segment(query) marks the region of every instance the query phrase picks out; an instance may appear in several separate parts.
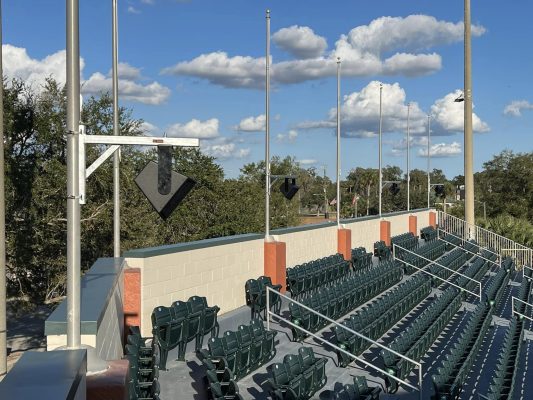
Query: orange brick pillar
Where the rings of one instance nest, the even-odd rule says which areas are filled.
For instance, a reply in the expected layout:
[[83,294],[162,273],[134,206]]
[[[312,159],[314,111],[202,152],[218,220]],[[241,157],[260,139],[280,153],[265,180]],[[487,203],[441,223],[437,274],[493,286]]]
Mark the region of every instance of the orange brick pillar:
[[389,246],[391,245],[391,230],[390,221],[387,221],[384,220],[380,221],[380,240],[385,242],[386,245]]
[[410,215],[409,218],[409,232],[410,232],[415,236],[419,235],[418,234],[417,227],[417,216],[413,215]]
[[351,260],[351,229],[337,229],[337,237],[338,241],[337,252],[343,255],[345,260]]
[[434,211],[430,211],[429,214],[429,225],[435,228],[436,228],[436,213]]
[[282,284],[281,292],[285,294],[286,288],[286,242],[277,242],[275,241],[269,242],[264,241],[264,275],[271,277],[273,284]]
[[141,306],[141,272],[139,268],[129,268],[124,270],[124,288],[123,301],[124,323],[124,334],[126,338],[130,326],[140,326]]

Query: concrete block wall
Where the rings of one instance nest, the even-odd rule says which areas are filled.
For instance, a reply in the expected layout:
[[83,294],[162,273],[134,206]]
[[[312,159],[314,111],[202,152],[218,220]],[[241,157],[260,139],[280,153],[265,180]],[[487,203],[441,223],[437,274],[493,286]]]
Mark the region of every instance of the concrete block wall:
[[136,250],[126,253],[127,265],[141,269],[141,325],[143,335],[151,336],[151,314],[154,308],[160,305],[169,306],[176,300],[185,301],[193,295],[206,296],[209,305],[218,305],[221,309],[220,314],[233,310],[245,304],[245,295],[244,288],[246,280],[263,275],[264,242],[261,235],[242,235],[234,237],[214,239],[163,247],[158,253],[157,248],[150,254]]

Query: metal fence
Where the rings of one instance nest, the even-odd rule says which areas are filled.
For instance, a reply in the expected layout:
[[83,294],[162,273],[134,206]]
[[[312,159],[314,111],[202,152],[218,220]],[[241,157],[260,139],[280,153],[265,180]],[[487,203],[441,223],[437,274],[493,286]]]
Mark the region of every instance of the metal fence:
[[524,266],[533,266],[533,250],[512,240],[480,227],[476,225],[470,225],[464,220],[443,212],[439,210],[438,215],[438,228],[447,233],[452,234],[466,240],[474,239],[481,246],[492,250],[502,257],[509,256],[514,260],[517,269],[520,270]]

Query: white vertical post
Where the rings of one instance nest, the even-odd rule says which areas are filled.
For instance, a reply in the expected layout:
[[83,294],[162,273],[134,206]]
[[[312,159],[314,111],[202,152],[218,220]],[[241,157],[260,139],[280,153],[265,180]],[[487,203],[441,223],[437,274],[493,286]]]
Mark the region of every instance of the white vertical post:
[[[112,0],[112,70],[113,92],[113,134],[116,136],[120,135],[119,118],[118,93],[118,29],[117,0]],[[120,163],[120,149],[114,152],[113,161],[113,225],[114,247],[114,257],[120,257],[120,184],[120,173],[119,169]]]
[[427,141],[428,139],[427,148],[427,191],[428,189],[427,196],[427,208],[430,208],[430,193],[431,189],[430,174],[430,153],[431,147],[430,143],[431,137],[431,118],[429,114],[427,117]]
[[382,97],[383,85],[384,84],[380,83],[379,91],[380,89],[379,98],[379,150],[378,148],[379,156],[378,155],[379,162],[379,216],[382,217],[382,191],[383,187],[382,166]]
[[410,108],[411,104],[410,101],[407,105],[407,211],[410,211]]
[[266,91],[265,100],[265,171],[266,178],[265,187],[265,240],[270,241],[270,212],[269,208],[270,192],[270,143],[269,145],[270,137],[270,62],[270,10],[266,10],[266,78],[265,87]]
[[80,240],[80,213],[78,168],[79,162],[79,137],[80,115],[80,62],[79,39],[79,0],[67,0],[66,4],[67,14],[66,44],[67,110],[67,237],[67,348],[79,348],[81,343],[80,308],[80,289],[81,267]]
[[[7,372],[7,333],[6,310],[6,258],[5,221],[5,194],[4,171],[4,141],[3,118],[3,82],[0,82],[0,379],[1,381]],[[1,0],[0,2],[0,77],[3,77],[2,58],[2,23]]]
[[337,228],[340,229],[340,208],[341,204],[340,183],[341,176],[340,143],[341,138],[340,131],[340,72],[341,62],[340,58],[337,58],[337,159],[336,163],[337,179],[336,189],[337,187],[336,212]]

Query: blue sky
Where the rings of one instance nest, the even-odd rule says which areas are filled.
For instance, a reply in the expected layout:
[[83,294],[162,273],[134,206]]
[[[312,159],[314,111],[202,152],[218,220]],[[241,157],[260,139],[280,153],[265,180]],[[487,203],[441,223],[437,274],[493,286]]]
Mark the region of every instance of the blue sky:
[[[426,169],[426,114],[432,114],[432,166],[443,169],[450,179],[463,171],[462,104],[453,102],[463,87],[463,1],[434,2],[418,0],[342,1],[293,0],[289,1],[211,0],[119,0],[119,57],[121,64],[121,105],[133,108],[135,117],[145,119],[147,134],[167,134],[171,136],[200,136],[203,150],[217,157],[230,177],[238,175],[241,165],[264,159],[264,93],[265,9],[271,9],[272,57],[271,135],[272,155],[293,156],[305,167],[326,165],[329,176],[334,174],[336,145],[334,133],[336,96],[335,57],[341,56],[342,132],[342,176],[357,166],[377,167],[377,145],[379,82],[383,82],[384,142],[384,164],[397,165],[405,169],[405,134],[407,119],[407,103],[411,101],[412,167]],[[505,148],[520,151],[533,151],[533,139],[528,128],[533,121],[531,79],[533,59],[528,49],[533,30],[529,20],[533,7],[529,1],[472,0],[473,46],[473,94],[475,109],[475,169]],[[22,77],[38,88],[46,76],[52,75],[64,82],[65,1],[49,0],[3,1],[4,75]],[[110,89],[111,45],[111,0],[80,1],[80,38],[83,63],[84,97]]]

